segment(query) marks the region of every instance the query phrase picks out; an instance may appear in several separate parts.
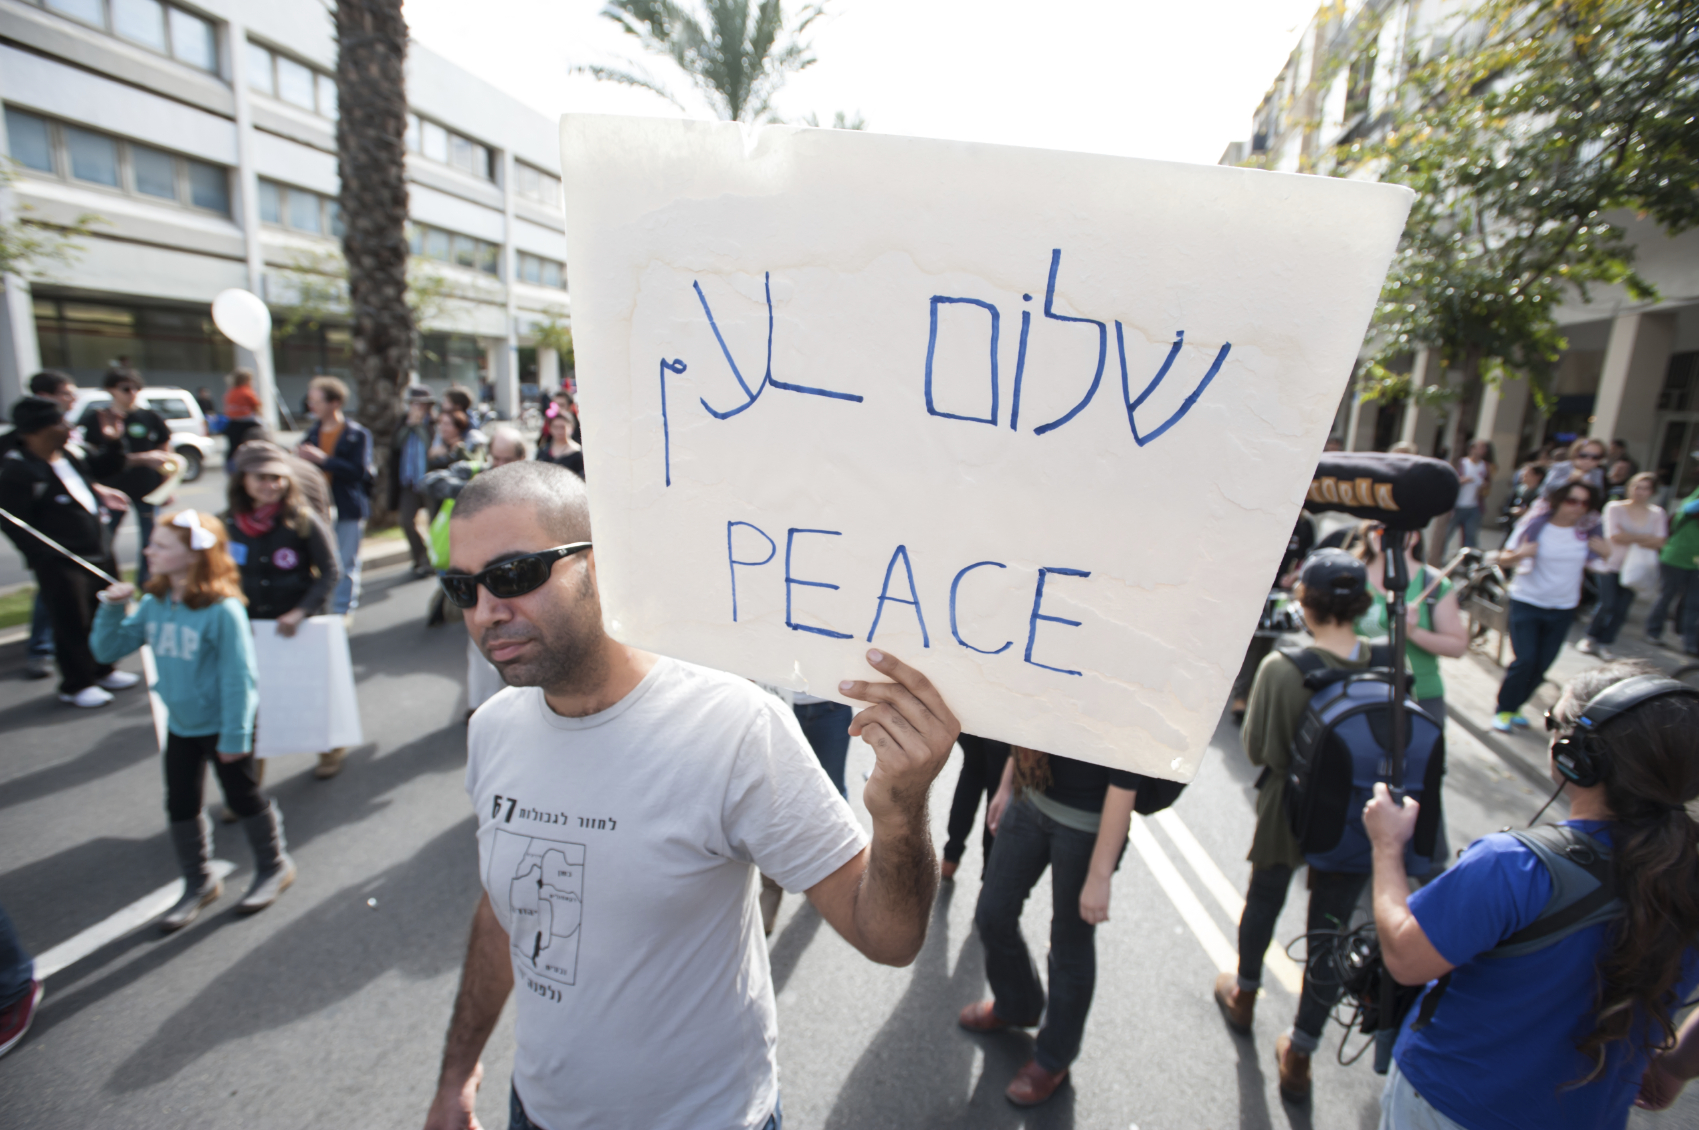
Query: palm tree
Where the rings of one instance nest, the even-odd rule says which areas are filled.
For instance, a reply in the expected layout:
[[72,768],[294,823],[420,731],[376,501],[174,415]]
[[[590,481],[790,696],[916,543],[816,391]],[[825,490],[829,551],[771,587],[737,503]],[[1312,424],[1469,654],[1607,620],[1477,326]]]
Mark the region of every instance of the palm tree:
[[354,374],[360,400],[359,421],[372,430],[379,481],[372,492],[374,525],[390,519],[385,501],[389,443],[399,415],[399,393],[408,381],[414,346],[414,323],[408,300],[408,193],[405,178],[405,136],[407,112],[404,65],[409,35],[399,0],[336,0],[335,19],[338,41],[337,79],[339,114],[337,124],[341,210],[344,222],[343,251],[347,269]]
[[[824,12],[824,3],[806,4],[787,28],[779,0],[703,0],[697,12],[671,0],[610,0],[600,13],[635,37],[647,52],[668,57],[685,73],[721,119],[754,122],[770,114],[770,99],[788,77],[816,61],[802,35]],[[642,88],[657,94],[683,109],[683,103],[662,83],[637,72],[597,66],[575,68],[597,78]]]

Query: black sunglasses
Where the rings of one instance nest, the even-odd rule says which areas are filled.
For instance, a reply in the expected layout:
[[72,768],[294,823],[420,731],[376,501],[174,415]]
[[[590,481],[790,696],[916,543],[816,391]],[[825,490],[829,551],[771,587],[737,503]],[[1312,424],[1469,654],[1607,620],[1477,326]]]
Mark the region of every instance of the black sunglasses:
[[441,574],[439,581],[446,595],[456,606],[468,609],[477,605],[477,587],[481,584],[498,599],[509,599],[526,594],[542,586],[548,579],[556,561],[591,548],[593,543],[586,541],[573,543],[526,555],[489,567],[475,574]]

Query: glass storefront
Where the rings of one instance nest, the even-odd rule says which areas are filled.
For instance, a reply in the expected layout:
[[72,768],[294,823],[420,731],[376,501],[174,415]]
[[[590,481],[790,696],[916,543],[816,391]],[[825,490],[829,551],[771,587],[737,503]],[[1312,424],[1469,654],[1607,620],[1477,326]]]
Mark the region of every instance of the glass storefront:
[[96,387],[109,368],[127,366],[139,370],[149,385],[222,389],[224,376],[234,365],[234,346],[214,329],[208,308],[99,302],[44,294],[38,286],[33,302],[42,367],[66,371],[82,386]]

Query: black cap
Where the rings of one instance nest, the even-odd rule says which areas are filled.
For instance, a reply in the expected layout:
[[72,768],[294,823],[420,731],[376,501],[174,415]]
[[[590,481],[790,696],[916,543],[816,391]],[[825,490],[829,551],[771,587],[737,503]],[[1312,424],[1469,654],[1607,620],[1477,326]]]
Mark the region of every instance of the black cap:
[[28,396],[16,401],[11,412],[11,419],[18,434],[29,435],[63,422],[64,414],[59,403],[46,397]]
[[1301,568],[1300,581],[1307,589],[1317,591],[1327,590],[1339,595],[1351,595],[1365,590],[1368,582],[1367,569],[1363,562],[1342,549],[1329,547],[1316,550],[1305,560]]

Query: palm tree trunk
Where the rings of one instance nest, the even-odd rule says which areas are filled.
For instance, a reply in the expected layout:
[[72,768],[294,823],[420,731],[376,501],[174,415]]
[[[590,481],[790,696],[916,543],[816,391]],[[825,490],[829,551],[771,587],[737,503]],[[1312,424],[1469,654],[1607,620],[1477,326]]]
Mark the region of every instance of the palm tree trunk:
[[334,15],[338,39],[337,81],[339,109],[337,132],[344,253],[348,268],[354,376],[360,402],[357,419],[372,431],[378,478],[373,490],[373,525],[384,525],[393,519],[388,506],[389,445],[399,417],[399,392],[407,383],[414,349],[414,328],[406,294],[408,194],[405,177],[405,137],[407,109],[404,67],[408,36],[400,0],[337,0]]

